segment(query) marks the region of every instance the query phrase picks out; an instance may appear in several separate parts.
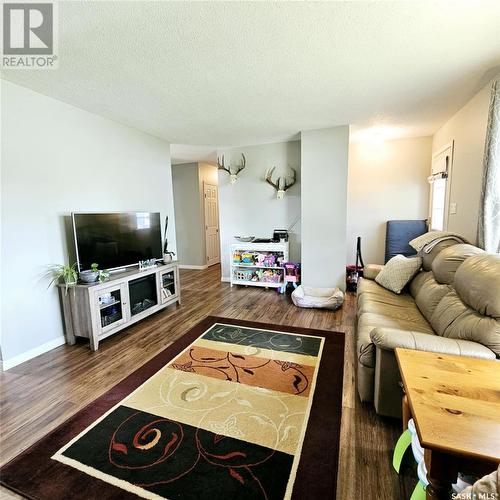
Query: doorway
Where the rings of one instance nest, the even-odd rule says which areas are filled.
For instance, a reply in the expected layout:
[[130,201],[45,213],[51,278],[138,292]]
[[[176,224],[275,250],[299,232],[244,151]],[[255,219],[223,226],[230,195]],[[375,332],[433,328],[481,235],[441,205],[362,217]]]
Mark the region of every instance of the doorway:
[[208,266],[220,263],[220,248],[219,225],[218,192],[218,186],[203,182],[204,200],[205,237],[206,253],[206,262]]

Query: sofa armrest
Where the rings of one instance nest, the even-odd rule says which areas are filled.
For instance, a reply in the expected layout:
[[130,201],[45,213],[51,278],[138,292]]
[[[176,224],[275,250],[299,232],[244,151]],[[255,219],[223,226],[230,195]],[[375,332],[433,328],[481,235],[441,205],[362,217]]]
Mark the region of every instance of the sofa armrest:
[[367,279],[374,280],[375,280],[376,277],[380,272],[384,266],[383,265],[373,264],[369,264],[364,267],[363,272],[363,277]]
[[495,353],[481,344],[471,341],[448,338],[419,332],[380,327],[373,329],[370,334],[371,339],[377,348],[391,351],[397,348],[402,348],[441,353],[488,359],[495,359]]

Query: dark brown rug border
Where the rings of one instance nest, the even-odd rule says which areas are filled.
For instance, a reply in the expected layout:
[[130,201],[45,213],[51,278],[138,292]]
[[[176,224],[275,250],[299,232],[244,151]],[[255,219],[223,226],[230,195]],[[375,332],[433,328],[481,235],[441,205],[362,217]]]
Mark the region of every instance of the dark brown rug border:
[[279,325],[212,316],[208,316],[173,343],[101,396],[96,399],[13,459],[0,469],[0,484],[20,495],[32,500],[65,498],[80,499],[97,498],[101,500],[112,499],[138,499],[136,495],[119,488],[49,458],[59,449],[153,375],[176,355],[188,346],[214,323],[220,323],[273,330],[304,335],[313,335],[325,338],[322,356],[311,410],[293,491],[292,498],[297,500],[325,498],[335,498],[339,452],[345,336],[343,332],[319,330],[285,325]]

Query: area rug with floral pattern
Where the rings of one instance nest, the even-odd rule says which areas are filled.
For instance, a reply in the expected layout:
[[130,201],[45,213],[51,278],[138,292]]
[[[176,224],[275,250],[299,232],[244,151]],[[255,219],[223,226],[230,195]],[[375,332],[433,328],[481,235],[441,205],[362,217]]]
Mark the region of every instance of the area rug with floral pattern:
[[139,498],[156,499],[304,499],[331,498],[335,497],[340,427],[344,342],[344,333],[265,324],[214,317],[208,317],[147,363],[1,469],[1,484],[28,498],[44,499],[118,499]]

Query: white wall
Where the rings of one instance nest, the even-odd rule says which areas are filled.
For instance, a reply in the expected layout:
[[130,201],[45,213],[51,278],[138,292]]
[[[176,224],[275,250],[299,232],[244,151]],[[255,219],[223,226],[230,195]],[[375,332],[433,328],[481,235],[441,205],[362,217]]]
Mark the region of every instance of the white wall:
[[457,214],[448,214],[448,230],[460,233],[474,244],[476,240],[483,167],[482,163],[483,159],[490,97],[490,83],[479,92],[442,127],[434,135],[432,148],[435,153],[447,144],[454,140],[453,164],[451,180],[450,203],[457,203]]
[[328,287],[339,286],[345,288],[346,222],[349,131],[347,126],[301,132],[301,153],[302,175],[301,196],[302,218],[302,282],[306,285],[316,287]]
[[[228,149],[219,151],[219,155],[224,154],[226,165],[239,163],[242,152],[246,156],[246,168],[240,172],[237,182],[231,186],[229,182],[229,174],[219,170],[219,210],[221,245],[222,279],[229,279],[229,254],[230,244],[235,243],[234,235],[251,235],[259,237],[271,237],[274,229],[287,229],[300,218],[300,141],[293,141]],[[277,201],[275,189],[265,182],[265,175],[268,169],[276,165],[275,176],[290,174],[289,166],[297,170],[297,183],[287,190],[284,199]],[[291,231],[290,238],[290,259],[296,262],[300,262],[300,222],[297,222]]]
[[428,215],[429,185],[427,178],[430,174],[432,137],[393,140],[382,142],[354,142],[350,144],[349,151],[347,228],[347,263],[355,263],[356,239],[360,235],[362,239],[362,253],[365,264],[372,263],[384,264],[386,220],[403,220],[426,219]]
[[5,366],[63,342],[63,327],[57,290],[53,288],[47,291],[47,282],[40,279],[48,264],[67,262],[68,256],[65,227],[71,211],[109,211],[140,210],[161,212],[162,220],[168,214],[171,220],[169,231],[170,249],[176,250],[169,144],[151,136],[2,80],[1,85],[2,108],[1,112],[2,136],[2,207],[1,286],[2,325],[1,346]]

